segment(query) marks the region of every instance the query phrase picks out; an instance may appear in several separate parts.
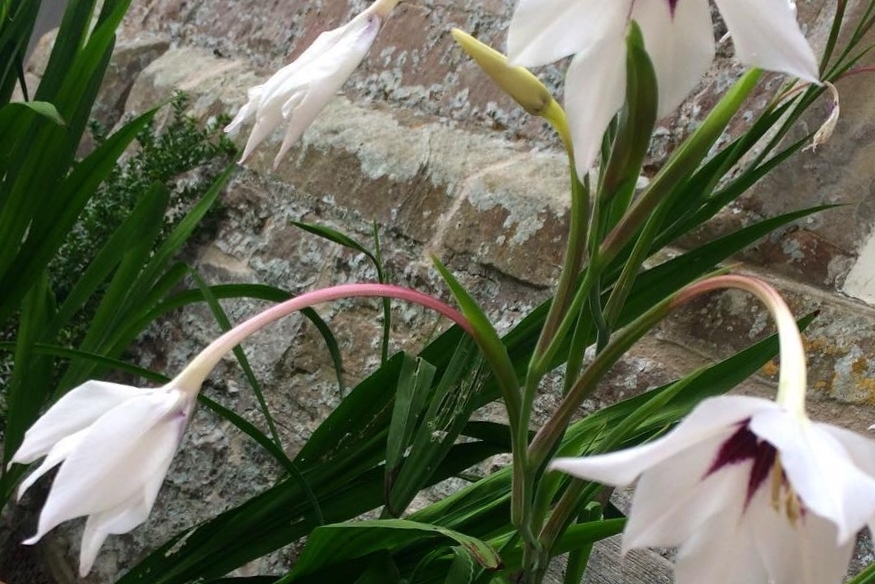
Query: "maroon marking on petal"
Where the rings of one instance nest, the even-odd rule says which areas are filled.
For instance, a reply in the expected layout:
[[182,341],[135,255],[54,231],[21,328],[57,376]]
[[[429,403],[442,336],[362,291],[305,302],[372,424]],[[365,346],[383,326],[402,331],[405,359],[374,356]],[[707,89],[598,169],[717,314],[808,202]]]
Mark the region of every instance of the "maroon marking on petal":
[[679,0],[668,0],[670,11],[672,18],[674,17],[676,7]]
[[740,423],[737,431],[722,444],[712,464],[703,478],[707,477],[726,466],[751,461],[753,462],[747,487],[745,506],[749,503],[756,491],[768,477],[776,459],[776,449],[770,444],[759,439],[748,427],[749,419]]
[[704,476],[707,477],[724,467],[729,465],[746,462],[748,460],[755,458],[756,454],[758,438],[748,428],[749,419],[742,421],[738,426],[738,430],[722,444],[711,466]]
[[746,505],[749,503],[758,488],[768,478],[776,460],[777,452],[774,446],[764,441],[760,441],[759,445],[749,479],[746,497]]

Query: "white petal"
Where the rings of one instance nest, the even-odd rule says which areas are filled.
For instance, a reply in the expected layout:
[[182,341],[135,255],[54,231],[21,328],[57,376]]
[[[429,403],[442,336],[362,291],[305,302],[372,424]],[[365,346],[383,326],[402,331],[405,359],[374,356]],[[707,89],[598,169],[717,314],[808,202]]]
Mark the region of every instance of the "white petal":
[[291,146],[300,137],[362,61],[376,38],[382,21],[378,15],[365,11],[343,27],[322,33],[299,58],[276,73],[264,84],[260,102],[255,115],[256,123],[249,137],[240,162],[245,162],[257,146],[272,133],[275,128],[285,121],[289,122],[281,149],[274,162],[274,169]]
[[317,48],[315,43],[302,57],[313,51],[313,55],[295,75],[301,84],[322,83],[336,84],[338,89],[358,66],[365,56],[376,38],[380,28],[381,22],[380,17],[375,14],[362,13],[350,22],[345,28],[343,36],[338,38],[330,48],[321,49]]
[[675,109],[698,83],[713,60],[714,51],[713,27],[708,2],[704,0],[681,0],[676,3],[673,14],[668,1],[656,1],[636,2],[631,16],[641,27],[646,50],[654,66],[659,92],[659,117],[666,115]]
[[18,494],[17,496],[19,500],[28,489],[42,476],[47,472],[65,460],[69,455],[79,444],[87,432],[87,430],[82,430],[60,440],[53,446],[40,466],[29,474],[27,478],[19,485]]
[[[816,427],[829,434],[839,441],[855,465],[870,476],[875,478],[875,441],[844,428],[821,423],[814,423]],[[871,534],[875,537],[875,514],[867,522]]]
[[249,121],[255,114],[261,102],[264,88],[264,84],[252,87],[248,91],[248,102],[242,106],[232,121],[224,128],[224,132],[229,133],[233,133],[237,131],[241,125]]
[[770,503],[768,489],[761,489],[749,508],[746,519],[750,524],[749,532],[768,574],[768,581],[777,584],[839,584],[846,572],[854,541],[850,540],[841,546],[836,546],[837,534],[836,528],[832,523],[813,514],[805,514],[792,524],[784,513],[775,510]]
[[875,515],[875,480],[857,467],[839,441],[808,421],[779,410],[759,413],[751,419],[750,430],[776,447],[780,454],[780,459],[788,479],[808,510],[835,523],[838,528],[838,536],[841,542],[846,542]]
[[296,75],[301,71],[311,67],[314,62],[324,59],[328,55],[334,54],[341,45],[358,43],[358,37],[363,34],[368,34],[375,38],[381,23],[380,17],[376,14],[365,11],[361,13],[344,25],[335,29],[322,32],[310,46],[291,64],[286,68]]
[[741,514],[742,510],[737,499],[732,499],[724,511],[710,518],[679,550],[675,566],[675,584],[765,584],[769,582],[765,567],[755,547],[749,524]]
[[81,577],[85,577],[89,573],[98,554],[100,548],[108,535],[126,533],[141,524],[147,519],[152,506],[152,502],[147,503],[144,493],[140,492],[133,497],[116,508],[89,516],[84,528],[80,550],[79,572]]
[[51,491],[41,513],[36,539],[60,523],[79,516],[89,515],[117,507],[155,481],[161,481],[174,454],[187,419],[181,408],[178,392],[162,392],[126,402],[96,422],[74,451],[70,453],[56,475]]
[[730,506],[740,510],[746,497],[746,489],[751,467],[750,463],[728,465],[710,474],[711,467],[721,446],[737,429],[729,426],[725,432],[701,442],[645,471],[636,487],[630,515],[623,537],[623,550],[652,546],[676,546],[687,540],[706,522]]
[[[508,32],[508,56],[511,64],[529,67],[546,64],[566,56],[589,50],[607,38],[623,34],[631,5],[630,0],[520,0],[514,12]],[[623,67],[622,61],[616,65]]]
[[313,122],[326,105],[333,95],[335,91],[325,91],[326,88],[318,88],[314,87],[308,94],[296,94],[289,99],[283,107],[283,114],[288,120],[286,131],[282,144],[274,160],[273,167],[275,171],[283,157],[295,142],[299,140],[305,131]]
[[130,399],[149,393],[153,390],[100,381],[89,381],[71,390],[62,397],[26,432],[24,440],[10,462],[27,464],[47,454],[53,445],[63,438],[88,426],[109,410]]
[[289,122],[283,142],[274,162],[274,170],[288,150],[303,134],[363,60],[379,32],[380,20],[378,16],[373,14],[363,14],[350,22],[345,37],[319,59],[314,58],[296,77],[296,82],[303,84],[301,92],[291,95],[282,106],[282,114]]
[[844,428],[828,424],[815,422],[814,426],[839,441],[856,466],[869,475],[875,477],[875,441],[857,433]]
[[697,448],[699,443],[724,434],[728,428],[752,417],[759,412],[779,409],[775,403],[766,399],[744,396],[722,396],[704,400],[671,432],[658,440],[636,447],[608,454],[578,458],[560,458],[551,463],[550,468],[567,472],[572,475],[606,484],[620,486],[630,484],[646,470],[680,453]]
[[581,180],[591,168],[600,151],[603,135],[613,117],[623,104],[626,84],[625,67],[625,47],[620,34],[615,38],[609,39],[574,57],[566,73],[564,103],[567,111],[574,152],[576,171]]
[[731,34],[737,58],[746,65],[787,73],[807,81],[818,82],[819,75],[817,62],[813,52],[797,24],[795,11],[790,0],[715,0]]
[[254,126],[250,133],[242,155],[239,161],[242,164],[247,160],[257,146],[267,138],[283,121],[283,117],[279,105],[272,107],[269,105],[262,105],[256,115],[256,121]]

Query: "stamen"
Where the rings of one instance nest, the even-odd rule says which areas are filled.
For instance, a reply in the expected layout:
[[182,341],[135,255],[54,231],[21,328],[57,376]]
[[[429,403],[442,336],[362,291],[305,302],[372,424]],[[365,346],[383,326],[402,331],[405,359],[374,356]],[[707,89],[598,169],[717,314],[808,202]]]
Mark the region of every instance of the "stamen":
[[772,468],[771,479],[771,506],[776,512],[785,514],[791,525],[795,528],[799,520],[804,514],[804,507],[797,494],[787,480],[786,475],[780,462],[780,456],[778,455],[775,460]]
[[783,480],[783,471],[781,466],[779,457],[776,457],[776,459],[772,469],[771,486],[771,505],[775,511],[780,511],[780,502],[781,488]]

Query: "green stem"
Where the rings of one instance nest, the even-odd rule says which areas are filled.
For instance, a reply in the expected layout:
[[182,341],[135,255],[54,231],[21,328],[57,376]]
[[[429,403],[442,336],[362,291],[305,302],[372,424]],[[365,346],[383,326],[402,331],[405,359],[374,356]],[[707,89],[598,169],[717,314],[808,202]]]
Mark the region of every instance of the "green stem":
[[573,332],[567,359],[565,364],[563,396],[567,395],[576,380],[580,374],[582,367],[586,349],[589,344],[589,340],[591,332],[592,319],[588,318],[587,312],[580,312]]
[[617,281],[614,286],[604,310],[604,316],[608,330],[614,326],[629,295],[642,265],[650,254],[652,245],[662,227],[666,212],[669,207],[670,200],[666,200],[647,221],[630,254]]
[[681,146],[677,152],[662,169],[620,222],[605,238],[601,245],[601,255],[613,260],[646,222],[660,203],[690,172],[696,168],[722,133],[733,116],[740,108],[757,83],[762,73],[762,70],[754,69],[747,72],[726,94],[694,133]]
[[571,388],[555,412],[537,433],[529,448],[528,459],[531,466],[537,468],[543,465],[564,433],[569,423],[586,396],[591,392],[604,375],[626,352],[638,340],[670,312],[674,297],[669,297],[652,308],[628,326],[617,333],[602,351],[596,355],[593,361]]
[[559,282],[534,353],[535,356],[542,354],[556,338],[556,333],[562,320],[566,316],[568,307],[575,286],[578,281],[583,262],[589,215],[589,189],[577,177],[572,159],[570,163],[571,185],[571,204],[569,218],[569,234]]

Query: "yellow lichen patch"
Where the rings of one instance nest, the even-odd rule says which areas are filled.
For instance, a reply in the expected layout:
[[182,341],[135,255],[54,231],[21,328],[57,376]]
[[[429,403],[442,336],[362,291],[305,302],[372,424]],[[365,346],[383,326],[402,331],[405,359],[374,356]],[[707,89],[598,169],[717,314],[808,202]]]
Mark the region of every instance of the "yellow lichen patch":
[[762,374],[771,377],[775,377],[779,371],[779,367],[775,360],[769,360],[761,369]]
[[866,377],[857,378],[855,375],[854,383],[861,391],[865,396],[863,400],[864,403],[871,405],[875,404],[875,379]]
[[835,344],[833,341],[821,338],[813,338],[803,337],[803,344],[807,354],[819,354],[832,356],[841,355],[846,352]]

